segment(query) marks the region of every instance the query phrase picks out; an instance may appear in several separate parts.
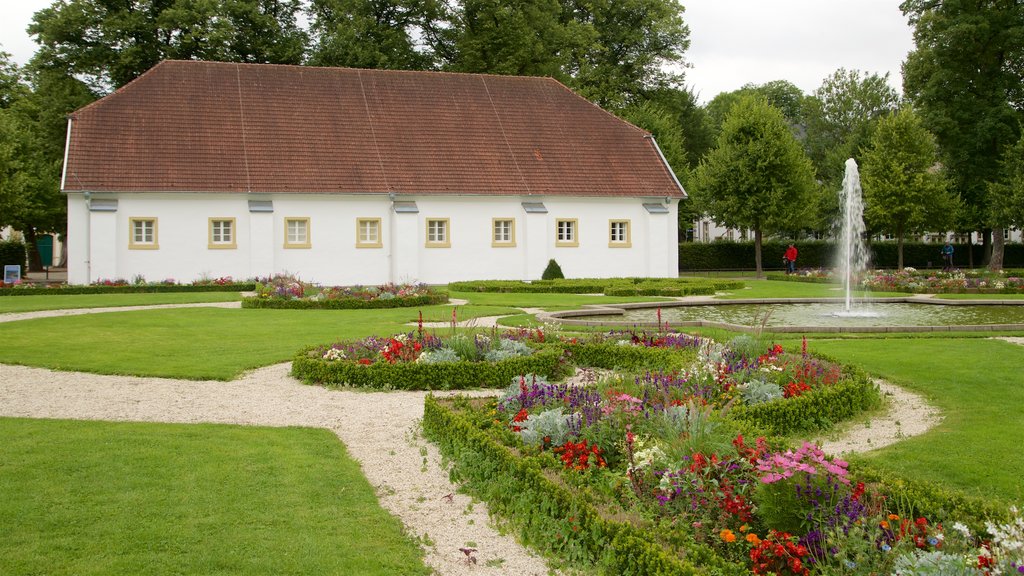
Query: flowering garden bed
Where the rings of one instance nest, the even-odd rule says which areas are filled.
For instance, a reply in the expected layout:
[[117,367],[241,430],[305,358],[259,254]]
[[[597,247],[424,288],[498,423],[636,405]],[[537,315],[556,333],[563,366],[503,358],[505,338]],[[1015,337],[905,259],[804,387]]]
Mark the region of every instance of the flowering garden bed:
[[[1015,574],[1024,563],[1024,521],[973,501],[944,497],[942,491],[914,490],[864,471],[863,478],[810,443],[790,447],[782,435],[822,427],[878,405],[878,392],[864,375],[802,351],[793,355],[776,346],[763,350],[750,336],[739,336],[728,346],[687,336],[608,334],[593,342],[562,343],[574,361],[581,361],[588,345],[677,354],[687,367],[616,376],[588,386],[569,386],[530,376],[519,377],[497,399],[427,399],[423,430],[453,462],[453,475],[516,527],[523,541],[569,560],[575,567],[597,567],[614,574]],[[986,541],[976,536],[983,514],[998,520],[984,528]],[[944,571],[926,571],[932,565],[944,567]]]
[[376,286],[325,287],[312,283],[304,282],[292,275],[277,275],[264,282],[258,282],[255,286],[256,295],[242,300],[242,308],[305,309],[375,309],[423,306],[448,303],[447,293],[422,284],[387,284]]
[[195,292],[247,292],[255,289],[256,281],[236,281],[229,277],[197,280],[189,284],[180,284],[172,279],[156,282],[149,282],[142,280],[131,282],[122,279],[112,280],[100,280],[90,285],[73,285],[64,283],[42,284],[21,283],[12,285],[0,283],[0,296],[65,295],[100,294]]
[[[1024,294],[1024,274],[1010,272],[999,274],[986,271],[957,271],[951,272],[919,271],[908,266],[901,271],[874,270],[864,273],[857,285],[859,290],[916,293],[935,293]],[[825,283],[837,282],[830,270],[818,269],[802,270],[794,275],[787,275],[779,273],[768,273],[768,279],[777,280]]]

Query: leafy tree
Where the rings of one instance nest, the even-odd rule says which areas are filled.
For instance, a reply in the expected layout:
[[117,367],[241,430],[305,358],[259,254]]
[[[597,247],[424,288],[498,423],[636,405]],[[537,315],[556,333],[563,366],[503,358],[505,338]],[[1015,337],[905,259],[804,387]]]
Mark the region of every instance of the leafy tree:
[[433,68],[434,56],[432,52],[418,46],[414,38],[423,35],[425,30],[442,12],[441,6],[432,0],[312,0],[309,10],[313,43],[308,63],[317,66],[338,66],[362,68],[423,70]]
[[689,30],[682,18],[683,9],[677,0],[561,0],[563,22],[574,39],[566,73],[572,78],[571,86],[585,97],[608,109],[620,109],[631,103],[636,103],[645,92],[659,88],[677,86],[682,75],[668,70],[665,64],[683,64],[683,54],[689,45]]
[[710,131],[717,137],[721,130],[725,120],[734,105],[744,97],[749,96],[761,97],[780,110],[791,127],[800,131],[799,127],[803,124],[803,101],[805,97],[802,91],[788,80],[775,80],[760,85],[749,83],[738,89],[730,92],[723,92],[715,96],[705,107]]
[[807,135],[805,146],[820,179],[834,185],[842,181],[846,159],[861,160],[861,150],[869,144],[875,126],[880,119],[898,108],[900,99],[898,93],[888,84],[888,75],[869,74],[856,70],[848,70],[840,68],[823,81],[821,86],[804,102]]
[[456,56],[450,67],[459,71],[503,74],[549,76],[563,79],[566,67],[565,54],[570,53],[572,38],[565,25],[560,21],[561,7],[558,0],[465,0],[460,14],[454,47]]
[[810,163],[790,129],[782,113],[762,98],[745,95],[734,105],[725,120],[717,145],[699,166],[694,177],[694,190],[699,207],[717,222],[733,228],[748,228],[754,231],[756,268],[758,276],[762,275],[761,247],[763,234],[788,231],[798,228],[814,186],[813,171]]
[[938,153],[934,138],[924,127],[919,116],[909,108],[905,108],[888,118],[881,120],[872,139],[870,147],[865,151],[862,182],[865,200],[865,218],[873,228],[888,231],[898,237],[898,268],[903,269],[903,243],[906,234],[920,234],[930,230],[945,230],[952,221],[956,208],[956,199],[946,190],[946,182],[937,167]]
[[295,21],[301,5],[298,0],[64,0],[35,13],[28,30],[41,46],[33,61],[39,66],[67,72],[86,81],[93,88],[101,91],[122,86],[164,59],[180,59],[297,64],[302,61],[308,37]]
[[[988,223],[996,230],[1011,227],[1024,230],[1024,135],[1015,145],[1008,147],[1002,156],[1000,177],[998,181],[989,184]],[[994,233],[993,238],[993,251],[989,267],[993,270],[1001,270],[1003,265],[1003,239],[1001,233]]]
[[691,91],[686,89],[666,87],[645,92],[645,101],[655,104],[671,116],[680,128],[682,134],[687,166],[693,169],[709,150],[714,146],[715,138],[709,127],[705,110],[698,103],[696,97]]
[[959,228],[964,230],[985,229],[985,245],[990,244],[986,215],[990,213],[989,184],[1000,179],[1000,152],[1020,138],[1020,121],[1024,112],[1024,3],[1018,0],[904,0],[900,8],[914,27],[915,50],[910,53],[903,67],[905,93],[913,102],[924,123],[936,137],[942,155],[941,159],[965,205]]
[[888,75],[883,76],[840,68],[824,79],[820,87],[803,101],[805,128],[804,146],[814,166],[818,180],[822,183],[815,198],[815,217],[809,226],[819,232],[828,231],[833,224],[834,215],[839,213],[839,198],[836,192],[841,186],[847,158],[852,158],[862,163],[862,152],[870,143],[875,127],[880,119],[897,109],[900,97],[888,82]]
[[41,270],[42,264],[34,247],[38,233],[45,232],[63,233],[66,229],[66,199],[60,194],[59,185],[66,131],[66,114],[91,101],[95,98],[80,81],[52,71],[29,71],[25,75],[32,84],[22,83],[13,91],[17,94],[6,108],[0,108],[0,226],[10,225],[24,234],[29,250],[30,270]]

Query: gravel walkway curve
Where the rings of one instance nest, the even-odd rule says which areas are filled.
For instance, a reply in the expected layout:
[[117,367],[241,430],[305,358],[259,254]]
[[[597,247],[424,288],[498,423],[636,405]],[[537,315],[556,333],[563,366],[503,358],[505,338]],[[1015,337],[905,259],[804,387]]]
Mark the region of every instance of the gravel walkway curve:
[[[469,574],[494,575],[547,575],[547,564],[509,536],[501,535],[490,522],[486,505],[457,493],[440,464],[441,459],[436,447],[419,436],[418,428],[426,392],[356,392],[303,385],[289,375],[290,363],[261,368],[231,382],[198,381],[99,375],[49,370],[0,364],[0,416],[182,423],[212,422],[249,425],[322,427],[334,431],[361,466],[365,476],[376,489],[382,506],[401,519],[411,534],[434,544],[426,546],[426,563],[442,576]],[[479,563],[469,566],[459,549],[472,542]]]

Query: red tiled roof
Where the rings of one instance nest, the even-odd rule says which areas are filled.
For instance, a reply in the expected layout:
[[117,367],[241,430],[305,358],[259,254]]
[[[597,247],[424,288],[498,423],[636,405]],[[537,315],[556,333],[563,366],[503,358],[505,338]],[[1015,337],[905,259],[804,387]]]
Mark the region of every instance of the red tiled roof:
[[545,78],[186,61],[165,61],[115,92],[73,113],[64,191],[324,193],[371,193],[617,196],[684,196],[645,132],[601,110],[552,79]]

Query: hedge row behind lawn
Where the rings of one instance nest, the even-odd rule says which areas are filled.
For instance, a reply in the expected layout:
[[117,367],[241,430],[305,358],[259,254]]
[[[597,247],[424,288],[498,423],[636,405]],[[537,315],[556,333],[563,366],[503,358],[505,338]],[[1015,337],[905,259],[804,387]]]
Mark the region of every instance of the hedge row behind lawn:
[[52,287],[32,287],[0,288],[0,296],[70,295],[91,294],[159,293],[188,292],[247,292],[255,290],[255,282],[242,283],[198,285],[175,285],[167,284],[109,286],[103,285],[93,286],[59,285]]
[[[453,462],[452,480],[463,481],[474,494],[487,502],[491,512],[505,518],[518,529],[520,539],[526,544],[564,558],[578,568],[599,565],[607,572],[619,575],[639,575],[685,576],[711,574],[734,576],[748,573],[745,567],[725,560],[703,545],[691,543],[685,548],[686,561],[680,558],[678,551],[668,550],[658,543],[658,535],[652,530],[645,530],[626,523],[604,518],[581,496],[543,469],[559,465],[549,452],[536,457],[522,457],[498,442],[448,405],[428,395],[424,408],[423,428],[425,436],[437,444],[443,454]],[[455,403],[467,400],[456,398]]]
[[270,298],[248,297],[242,299],[242,308],[265,309],[380,309],[408,307],[427,306],[447,303],[449,299],[447,292],[436,292],[429,294],[412,297],[398,297],[387,299],[364,300],[356,298],[327,299],[317,300],[305,298],[301,299],[287,300],[280,298]]
[[[753,241],[741,242],[720,241],[709,243],[688,242],[679,244],[679,266],[681,271],[720,270],[751,270],[755,268],[755,251]],[[798,250],[797,268],[830,268],[835,266],[837,248],[833,242],[821,240],[807,241],[770,240],[762,243],[762,267],[767,270],[783,270],[782,256],[787,246],[792,242]],[[939,252],[943,245],[936,243],[906,242],[903,249],[904,265],[919,268],[942,268],[942,258]],[[898,246],[896,242],[874,242],[869,245],[870,257],[869,266],[873,268],[897,268]],[[954,244],[954,265],[966,269],[972,261],[975,266],[979,266],[983,259],[983,245]],[[1004,268],[1015,268],[1024,267],[1024,244],[1005,244]],[[973,251],[973,261],[969,256],[968,250]]]
[[555,346],[542,349],[529,356],[514,357],[494,362],[470,362],[466,361],[432,364],[379,362],[368,365],[364,365],[351,361],[330,361],[320,358],[316,351],[319,347],[302,350],[292,362],[292,375],[308,383],[336,386],[346,386],[385,389],[424,390],[438,390],[482,388],[506,388],[517,376],[534,373],[554,380],[568,375],[568,366],[563,359],[563,351]]
[[455,282],[448,285],[449,290],[467,292],[542,293],[603,294],[609,296],[669,296],[708,295],[720,290],[740,289],[744,283],[729,280],[661,278],[609,278],[607,279],[573,279],[541,280],[530,282],[511,280],[494,280]]

